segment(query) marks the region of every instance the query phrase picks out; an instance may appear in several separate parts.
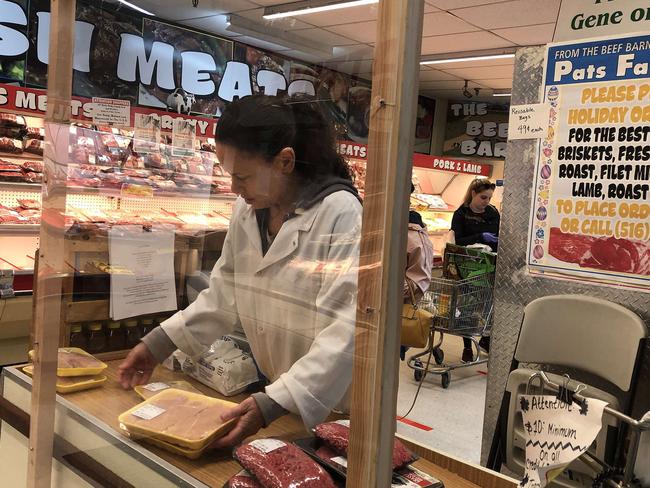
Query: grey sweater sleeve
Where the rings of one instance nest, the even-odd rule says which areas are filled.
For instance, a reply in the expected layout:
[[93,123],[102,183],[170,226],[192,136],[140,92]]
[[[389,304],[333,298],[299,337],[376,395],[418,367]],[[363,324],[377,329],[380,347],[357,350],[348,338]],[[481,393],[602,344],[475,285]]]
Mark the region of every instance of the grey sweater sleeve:
[[142,341],[147,347],[158,363],[161,363],[171,355],[177,348],[166,333],[161,327],[157,327],[141,339]]
[[267,395],[267,393],[259,392],[252,394],[252,396],[261,411],[264,421],[264,427],[266,427],[279,418],[288,413],[285,409]]

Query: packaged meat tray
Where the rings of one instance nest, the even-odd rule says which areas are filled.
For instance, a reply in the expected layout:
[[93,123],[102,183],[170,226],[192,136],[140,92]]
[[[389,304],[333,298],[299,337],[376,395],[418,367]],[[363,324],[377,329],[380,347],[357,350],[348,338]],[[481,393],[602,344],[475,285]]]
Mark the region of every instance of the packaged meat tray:
[[[106,369],[107,365],[80,348],[70,347],[58,348],[58,359],[57,376],[61,377],[80,376],[89,376],[98,375]],[[29,357],[33,362],[34,354],[34,350],[29,350]]]
[[[348,463],[347,458],[337,453],[320,439],[311,437],[311,438],[296,440],[295,444],[334,475],[335,479],[345,479],[347,475],[347,467]],[[392,484],[392,488],[444,488],[444,484],[439,480],[411,466],[405,466],[393,472]]]
[[258,439],[241,445],[234,450],[234,458],[266,488],[333,488],[337,486],[328,472],[294,444],[275,439]]
[[[104,375],[97,375],[95,376],[61,377],[57,375],[56,388],[56,392],[63,394],[86,390],[98,387],[107,381],[107,377]],[[33,365],[23,367],[23,371],[28,375],[33,376]]]
[[169,388],[162,391],[122,414],[118,418],[121,427],[135,437],[146,437],[158,439],[172,444],[193,450],[197,450],[207,446],[215,439],[224,435],[234,426],[236,420],[223,423],[221,419],[221,413],[237,404],[202,395],[173,388]]
[[245,470],[242,470],[234,476],[224,484],[223,488],[265,488]]
[[191,449],[183,447],[152,437],[146,437],[132,436],[130,432],[121,426],[120,425],[124,434],[130,437],[134,437],[147,444],[157,447],[173,454],[179,455],[188,459],[195,460],[199,458],[205,451],[208,446],[205,446],[199,449]]
[[171,388],[186,391],[198,394],[202,394],[203,393],[187,382],[181,380],[179,381],[159,382],[155,382],[144,385],[138,385],[134,387],[134,391],[144,400],[150,398],[159,392]]
[[[349,440],[349,420],[341,420],[339,421],[329,422],[317,425],[314,429],[314,434],[340,455],[347,456],[347,452]],[[393,470],[409,464],[418,458],[412,453],[397,439],[395,438],[393,452]]]

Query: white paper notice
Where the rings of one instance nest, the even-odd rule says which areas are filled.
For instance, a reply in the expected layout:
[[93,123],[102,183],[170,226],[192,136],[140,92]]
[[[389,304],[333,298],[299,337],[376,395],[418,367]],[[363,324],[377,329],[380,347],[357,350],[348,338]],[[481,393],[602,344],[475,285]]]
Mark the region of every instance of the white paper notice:
[[540,104],[533,104],[510,106],[509,124],[508,131],[508,140],[525,139],[539,139],[546,136],[549,128],[549,116],[550,106],[541,102]]
[[130,127],[130,102],[126,100],[113,99],[97,97],[92,97],[93,104],[92,117],[94,124]]
[[594,399],[586,399],[584,405],[573,404],[569,405],[550,395],[520,395],[519,400],[519,407],[522,413],[524,426],[524,438],[526,442],[526,466],[525,475],[519,485],[522,488],[542,488],[562,473],[566,466],[585,452],[593,442],[602,427],[602,418],[605,402]]
[[191,121],[181,118],[177,118],[173,120],[172,133],[172,156],[192,156],[195,151],[196,130],[195,125]]
[[136,113],[134,121],[133,151],[139,153],[154,153],[159,151],[161,131],[161,125],[160,118],[154,114],[146,114]]
[[135,316],[173,310],[177,310],[176,290],[174,272],[174,230],[152,228],[150,232],[143,230],[142,226],[132,225],[114,226],[109,232],[109,257],[111,267],[127,270],[130,272],[111,275],[111,292],[110,307],[112,320],[118,320]]

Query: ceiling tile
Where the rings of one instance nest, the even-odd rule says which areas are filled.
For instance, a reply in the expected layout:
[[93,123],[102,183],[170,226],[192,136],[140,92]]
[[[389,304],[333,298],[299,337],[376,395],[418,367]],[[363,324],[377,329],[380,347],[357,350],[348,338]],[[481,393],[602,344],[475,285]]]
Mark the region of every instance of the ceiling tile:
[[451,10],[453,14],[471,23],[484,29],[494,29],[532,25],[556,22],[559,10],[560,0],[516,0],[499,3]]
[[433,3],[429,0],[425,0],[424,7],[424,12],[426,13],[438,11],[439,9],[433,5]]
[[133,3],[142,8],[151,12],[164,19],[173,20],[181,20],[235,12],[256,8],[258,5],[248,0],[201,0],[197,8],[191,7],[189,1],[186,8],[179,8],[179,4],[178,0],[132,0]]
[[450,34],[475,31],[481,30],[447,12],[435,12],[435,13],[424,14],[423,33],[423,37],[429,36]]
[[552,42],[555,27],[555,23],[544,24],[522,27],[518,27],[503,29],[496,29],[492,31],[496,34],[507,39],[508,40],[522,46],[539,45]]
[[326,62],[322,64],[332,69],[336,70],[350,74],[367,73],[372,71],[372,60],[365,60],[361,61],[352,61],[330,62]]
[[513,66],[490,66],[478,67],[470,66],[459,68],[448,68],[444,70],[445,72],[463,79],[479,79],[502,78],[512,78],[513,70]]
[[503,79],[481,79],[473,80],[477,83],[481,85],[495,89],[508,89],[512,87],[512,82],[513,82],[512,78],[505,78]]
[[226,17],[223,15],[213,15],[215,16],[201,17],[203,18],[185,20],[178,22],[181,24],[190,28],[198,29],[210,33],[231,39],[238,38],[240,35],[226,30],[227,25],[226,22]]
[[337,25],[328,27],[328,30],[345,36],[356,40],[359,42],[369,43],[374,42],[376,35],[376,21],[370,21],[368,22],[362,22],[358,23]]
[[498,3],[504,0],[425,0],[429,3],[435,6],[440,9],[445,10],[450,10],[458,8],[468,7],[481,5]]
[[489,32],[482,31],[468,33],[426,37],[422,39],[422,55],[458,52],[505,47],[513,47],[512,43],[501,38]]
[[453,75],[442,71],[436,70],[420,70],[419,77],[419,81],[429,81],[452,80],[456,80],[460,78]]
[[[430,81],[420,82],[419,86],[421,90],[428,89],[453,89],[462,90],[465,84],[465,80],[446,80],[442,81]],[[470,89],[474,87],[479,86],[475,83],[469,81],[468,86]]]
[[348,8],[329,11],[311,14],[301,15],[296,17],[315,26],[325,27],[345,23],[356,23],[374,20],[377,18],[378,4],[370,4],[357,7]]
[[354,44],[356,45],[344,46],[338,46],[333,48],[333,54],[329,61],[343,61],[366,60],[371,60],[374,56],[374,47],[366,44]]
[[285,46],[261,40],[248,36],[239,36],[236,40],[243,43],[262,49],[269,51],[276,52],[281,52],[283,53],[292,49]]
[[329,46],[345,46],[358,44],[359,42],[321,28],[311,28],[309,29],[300,30],[295,32],[296,34],[314,41],[322,43]]
[[264,19],[262,16],[264,8],[255,9],[239,12],[238,15],[251,20],[257,23],[262,27],[267,26],[275,29],[286,30],[291,30],[312,28],[312,25],[294,17],[269,20]]

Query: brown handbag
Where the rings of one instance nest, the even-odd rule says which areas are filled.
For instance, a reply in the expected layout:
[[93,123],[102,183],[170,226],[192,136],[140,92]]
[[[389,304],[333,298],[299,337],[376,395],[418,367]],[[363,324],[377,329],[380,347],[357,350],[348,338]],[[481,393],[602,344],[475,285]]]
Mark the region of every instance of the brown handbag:
[[413,289],[412,283],[407,278],[406,280],[410,295],[411,302],[403,304],[401,331],[401,345],[410,347],[423,348],[426,346],[430,331],[434,314],[418,306]]

